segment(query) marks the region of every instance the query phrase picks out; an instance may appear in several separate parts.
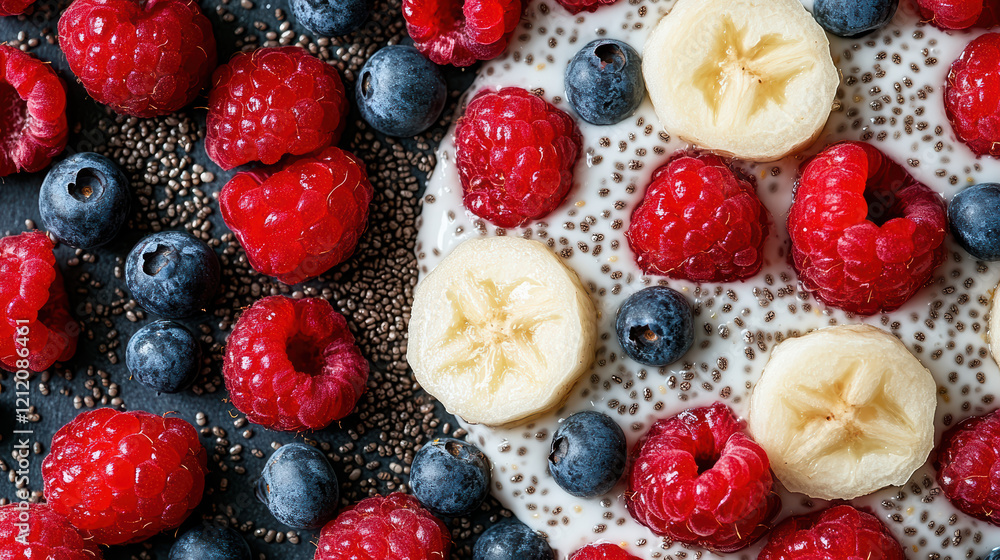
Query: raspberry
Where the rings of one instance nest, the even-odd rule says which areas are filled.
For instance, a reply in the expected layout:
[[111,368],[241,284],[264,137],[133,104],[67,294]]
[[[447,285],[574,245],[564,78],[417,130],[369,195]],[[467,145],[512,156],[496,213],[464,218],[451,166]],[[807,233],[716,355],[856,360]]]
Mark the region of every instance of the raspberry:
[[711,406],[693,409],[655,423],[633,449],[626,506],[634,518],[657,534],[687,544],[723,552],[739,550],[758,540],[769,528],[769,523],[780,507],[767,457],[763,449],[743,433],[743,425],[723,403],[717,403]]
[[53,250],[53,244],[46,235],[39,232],[31,232],[0,239],[0,367],[13,371],[24,369],[40,372],[52,366],[55,362],[68,360],[75,352],[80,327],[70,315],[68,298]]
[[137,0],[74,0],[60,18],[58,28],[60,45],[73,72],[94,99],[123,114],[146,118],[172,113],[192,102],[205,85],[217,62],[216,46],[210,23],[194,0],[159,0],[148,2]]
[[66,93],[63,83],[48,64],[6,44],[0,44],[0,124],[0,178],[21,171],[36,172],[48,165],[55,156],[62,152],[66,145],[68,130],[66,116]]
[[617,545],[609,543],[593,543],[585,546],[570,555],[569,560],[639,560],[638,558],[628,553],[624,549]]
[[900,545],[891,535],[887,527],[874,516],[848,505],[839,505],[811,514],[787,518],[770,533],[768,542],[759,553],[757,560],[904,560],[905,556]]
[[959,57],[952,64],[945,87],[945,106],[947,115],[957,137],[978,155],[991,155],[1000,158],[1000,33],[986,33],[970,42]]
[[291,285],[318,276],[350,256],[366,226],[369,207],[373,194],[364,165],[356,156],[335,147],[329,147],[319,154],[291,160],[273,175],[262,171],[240,172],[225,185],[220,196],[220,206],[225,223],[234,232],[244,248],[253,269]]
[[13,16],[24,13],[27,9],[35,0],[0,0],[0,17]]
[[239,318],[228,340],[223,368],[225,383],[234,406],[247,416],[248,420],[274,430],[285,431],[319,430],[348,415],[365,390],[368,376],[368,364],[358,349],[344,317],[335,311],[326,300],[315,298],[295,300],[281,296],[270,296],[257,301]]
[[656,274],[699,282],[722,282],[748,278],[760,272],[763,261],[763,245],[768,233],[769,214],[756,195],[754,178],[729,167],[719,157],[707,154],[689,155],[682,152],[655,171],[642,201],[633,213],[626,237],[640,267],[646,274]]
[[1000,13],[1000,0],[917,0],[917,4],[923,17],[937,27],[945,29],[965,29],[975,25],[986,28],[995,26],[997,22],[996,15]]
[[908,300],[931,276],[944,257],[943,241],[946,233],[945,201],[928,187],[916,181],[901,167],[872,146],[857,142],[842,142],[828,147],[805,165],[789,213],[787,224],[791,242],[791,258],[803,285],[829,306],[864,315],[895,310]]
[[335,68],[310,55],[305,49],[297,46],[264,48],[236,54],[228,63],[221,66],[214,72],[207,119],[206,151],[211,159],[226,170],[254,161],[275,165],[284,154],[302,155],[335,144],[341,136],[349,108],[343,84]]
[[205,483],[207,455],[193,426],[181,419],[157,416],[143,411],[121,412],[106,407],[82,413],[58,431],[53,438],[50,452],[42,464],[45,497],[54,511],[67,517],[85,538],[97,544],[112,545],[140,542],[162,531],[179,527],[201,500]]
[[522,0],[404,0],[402,7],[408,33],[415,43],[415,47],[436,64],[449,64],[460,67],[468,66],[480,60],[490,60],[500,55],[506,48],[510,38],[520,19],[522,8]]
[[411,496],[399,493],[393,493],[385,497],[376,496],[365,499],[344,511],[322,529],[315,560],[434,560],[450,558],[451,540],[449,531],[443,523],[420,506],[417,500]]
[[544,217],[562,203],[572,186],[574,168],[581,151],[582,137],[572,117],[542,99],[520,88],[505,88],[498,91],[485,91],[476,95],[457,124],[456,137],[456,162],[463,187],[465,206],[473,213],[501,227],[517,227],[533,219]]
[[982,416],[967,418],[947,431],[940,442],[934,463],[942,490],[955,507],[969,515],[1000,526],[1000,409]]
[[56,513],[47,505],[22,503],[0,506],[0,559],[9,560],[22,559],[61,560],[101,560],[102,556],[98,548],[86,542],[66,518]]
[[594,12],[600,7],[606,5],[614,4],[617,0],[558,0],[556,1],[572,14],[577,14],[581,12]]

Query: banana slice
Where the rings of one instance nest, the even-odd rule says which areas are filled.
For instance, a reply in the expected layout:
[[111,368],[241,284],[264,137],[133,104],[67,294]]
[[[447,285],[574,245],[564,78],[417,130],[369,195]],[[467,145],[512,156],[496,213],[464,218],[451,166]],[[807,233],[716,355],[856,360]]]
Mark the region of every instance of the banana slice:
[[698,146],[750,161],[771,162],[807,147],[819,136],[832,109],[840,79],[825,32],[797,0],[678,0],[670,12],[661,19],[644,46],[642,70],[658,119],[668,132]]
[[781,343],[775,348],[750,398],[749,427],[755,439],[765,449],[775,474],[788,490],[821,499],[853,499],[887,486],[904,484],[925,461],[933,445],[936,385],[929,371],[891,334],[866,324],[825,328]]
[[991,354],[995,362],[1000,363],[1000,307],[998,304],[1000,284],[994,290],[990,307],[987,333]]
[[515,237],[494,237],[464,241],[416,287],[409,325],[407,359],[419,383],[449,410],[469,422],[497,426],[526,420],[561,403],[578,378],[588,370],[594,358],[597,331],[595,307],[575,272],[566,267],[544,244]]

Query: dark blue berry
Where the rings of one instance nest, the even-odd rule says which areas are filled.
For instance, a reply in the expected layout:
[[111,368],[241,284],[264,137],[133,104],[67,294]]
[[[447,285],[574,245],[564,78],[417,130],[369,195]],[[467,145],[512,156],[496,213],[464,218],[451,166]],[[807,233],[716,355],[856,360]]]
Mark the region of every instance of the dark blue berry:
[[948,208],[948,214],[951,230],[958,243],[971,255],[977,259],[985,261],[1000,261],[1000,183],[985,183],[969,187],[961,191],[954,196]]
[[292,443],[283,446],[269,457],[257,485],[257,497],[265,504],[276,519],[287,526],[298,529],[318,529],[335,516],[339,505],[339,484],[335,472],[322,452],[314,447],[300,443]]
[[393,45],[385,47],[378,51],[366,62],[359,75],[356,86],[357,104],[361,115],[367,123],[377,130],[389,136],[407,137],[414,136],[426,130],[436,122],[444,107],[447,96],[447,86],[439,68],[416,49],[410,46]]
[[206,523],[183,534],[170,549],[168,560],[251,560],[252,554],[250,547],[241,535],[232,529],[219,525]]
[[485,455],[474,445],[452,438],[440,438],[432,441],[421,449],[413,459],[410,476],[410,484],[414,495],[420,503],[433,512],[442,516],[455,517],[467,514],[479,507],[488,495],[491,478],[491,467]]
[[360,28],[368,18],[372,10],[373,0],[291,0],[291,6],[294,17],[298,23],[316,35],[327,37],[336,37],[346,35]]
[[167,393],[176,393],[189,387],[195,380],[200,370],[202,357],[200,344],[193,334],[181,324],[166,320],[161,320],[147,325],[134,334],[129,340],[126,351],[126,364],[133,377],[142,384],[158,392]]
[[164,232],[150,235],[139,242],[131,251],[126,260],[126,283],[136,301],[149,312],[168,318],[181,318],[190,316],[207,307],[217,292],[220,281],[220,269],[217,256],[205,243],[186,233],[178,232]]
[[616,320],[616,330],[619,341],[628,357],[640,363],[652,366],[661,366],[670,364],[680,359],[692,345],[694,337],[692,311],[689,303],[683,295],[672,289],[661,286],[654,286],[642,290],[630,296],[619,309]]
[[1000,547],[996,548],[994,548],[988,555],[985,559],[986,560],[1000,560]]
[[553,552],[546,540],[517,519],[512,518],[503,520],[493,525],[478,538],[473,550],[473,560],[554,560]]
[[644,98],[645,88],[641,70],[641,60],[639,54],[629,45],[621,41],[606,39],[599,39],[589,43],[574,55],[567,68],[565,76],[565,86],[567,98],[581,118],[590,123],[600,125],[616,124],[634,113]]
[[817,22],[828,32],[843,37],[859,37],[885,26],[892,18],[898,6],[898,0],[816,0],[813,6],[813,15]]
[[131,204],[128,179],[117,165],[107,158],[95,153],[83,152],[74,154],[54,166],[45,177],[39,193],[39,210],[43,226],[59,240],[75,248],[90,249],[105,244],[113,239],[127,220]]
[[562,422],[553,435],[549,458],[549,471],[558,485],[571,495],[586,498],[602,495],[612,489],[625,471],[627,447],[623,430],[607,415],[592,411],[584,411],[572,415]]

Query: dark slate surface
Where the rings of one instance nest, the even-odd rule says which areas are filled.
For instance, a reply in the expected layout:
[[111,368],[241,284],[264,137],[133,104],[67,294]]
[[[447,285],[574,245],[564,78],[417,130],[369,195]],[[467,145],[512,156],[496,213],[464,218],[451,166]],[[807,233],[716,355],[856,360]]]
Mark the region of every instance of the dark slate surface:
[[[159,414],[174,412],[192,423],[198,411],[208,415],[208,426],[221,426],[227,430],[229,445],[242,444],[269,452],[269,441],[290,442],[303,436],[278,434],[254,427],[256,434],[248,443],[232,425],[232,409],[224,400],[224,392],[198,395],[192,392],[158,396],[129,380],[124,363],[124,345],[130,335],[149,320],[132,322],[121,315],[113,318],[112,328],[119,331],[118,364],[112,364],[95,342],[82,339],[75,357],[64,366],[76,373],[71,382],[55,374],[48,383],[49,396],[40,395],[38,378],[33,379],[31,400],[41,419],[32,425],[31,443],[41,444],[40,454],[32,454],[29,488],[37,492],[42,490],[40,467],[54,432],[80,412],[73,405],[73,397],[88,395],[87,381],[100,378],[87,376],[88,367],[109,371],[111,381],[121,385],[127,408],[145,410]],[[270,529],[285,530],[253,496],[253,483],[264,461],[244,451],[240,463],[228,463],[231,467],[244,466],[248,473],[242,477],[213,468],[208,477],[208,490],[198,512],[191,519],[220,514]],[[107,247],[92,252],[97,260],[71,267],[67,263],[74,255],[72,248],[61,246],[57,251],[76,313],[82,316],[85,304],[111,303],[116,288],[125,289],[124,282],[114,277],[115,258],[123,258],[143,233],[131,229]],[[31,53],[50,62],[69,87],[70,151],[87,151],[107,139],[96,123],[105,112],[75,82],[58,47],[42,41]],[[45,173],[17,175],[0,180],[0,233],[6,234],[24,231],[26,218],[41,226],[37,206],[37,191]],[[285,0],[258,1],[252,10],[231,9],[237,19],[226,24],[215,12],[215,1],[202,1],[203,9],[215,27],[221,62],[236,51],[234,29],[257,20],[267,21],[272,29],[277,29],[274,8],[287,8]],[[40,1],[32,15],[20,18],[0,18],[0,42],[14,40],[21,31],[27,32],[27,39],[40,37],[45,28],[55,30],[57,15],[69,2]],[[312,560],[318,533],[302,531],[300,545],[269,543],[251,532],[245,533],[255,552],[271,559]],[[9,466],[13,449],[16,409],[11,376],[5,375],[0,396],[0,455]],[[160,535],[143,544],[107,549],[104,556],[109,560],[140,558],[165,560],[174,535]],[[350,440],[348,432],[358,421],[356,413],[331,428],[307,437],[332,444],[334,449]],[[217,178],[205,191],[219,190],[231,174],[221,170],[205,157],[202,141],[197,143],[191,155]],[[494,500],[472,521],[455,519],[450,525],[457,530],[488,524],[488,518],[500,511]],[[472,73],[447,70],[452,93],[462,90],[471,81]],[[344,465],[337,465],[342,484],[342,494],[361,495],[368,490],[346,480]],[[76,293],[82,276],[99,280],[103,286],[84,295]],[[4,472],[0,480],[0,498],[15,498],[15,488]],[[465,557],[472,540],[467,538],[458,543],[456,557]],[[376,438],[377,431],[368,431],[356,444],[358,450]],[[217,211],[212,216],[216,237],[226,230]],[[209,452],[211,469],[216,437],[201,437]],[[185,321],[191,326],[213,322],[208,315]],[[441,425],[454,420],[436,406]],[[219,490],[221,477],[228,477],[229,487],[225,492]],[[393,10],[392,17],[398,17],[398,8],[388,8],[380,2],[376,10]],[[205,110],[193,110],[197,119],[203,124]],[[388,472],[390,460],[381,460],[381,468]],[[205,107],[204,97],[195,102],[195,107]],[[219,364],[213,364],[213,375],[218,373]],[[214,333],[221,342],[226,334]],[[370,460],[379,461],[379,456],[372,454]],[[354,133],[350,127],[344,138]],[[354,83],[347,83],[350,92]]]

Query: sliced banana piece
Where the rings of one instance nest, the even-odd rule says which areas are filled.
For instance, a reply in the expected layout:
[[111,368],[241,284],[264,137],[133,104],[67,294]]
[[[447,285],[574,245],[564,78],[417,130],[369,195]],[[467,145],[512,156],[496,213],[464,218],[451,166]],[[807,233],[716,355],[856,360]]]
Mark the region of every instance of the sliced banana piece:
[[528,419],[561,403],[581,375],[589,370],[594,358],[597,328],[595,307],[575,272],[564,265],[544,244],[515,237],[493,237],[464,241],[417,286],[410,318],[407,359],[419,383],[446,406],[447,410],[474,424],[505,425]]
[[987,331],[990,350],[994,360],[1000,365],[1000,306],[998,306],[998,300],[1000,297],[997,292],[1000,291],[1000,284],[994,290],[991,302]]
[[750,399],[749,427],[756,441],[765,449],[775,474],[788,490],[821,499],[853,499],[887,486],[904,484],[925,461],[933,445],[936,385],[932,376],[897,338],[882,330],[865,324],[825,328],[781,343],[774,350]]
[[644,46],[642,67],[649,94],[661,124],[670,133],[703,148],[751,161],[773,161],[807,147],[819,136],[832,109],[840,78],[831,56],[828,37],[798,0],[678,0],[670,12],[661,19]]

